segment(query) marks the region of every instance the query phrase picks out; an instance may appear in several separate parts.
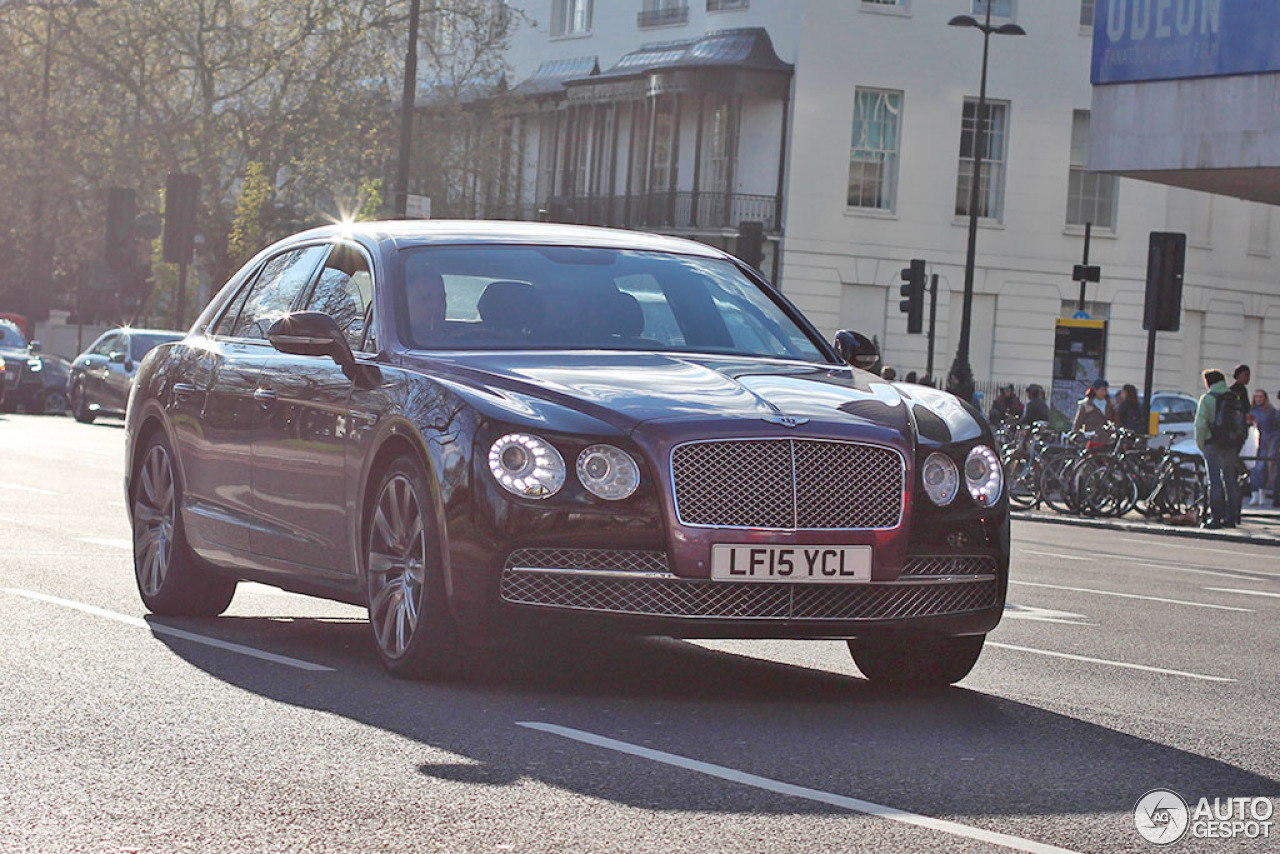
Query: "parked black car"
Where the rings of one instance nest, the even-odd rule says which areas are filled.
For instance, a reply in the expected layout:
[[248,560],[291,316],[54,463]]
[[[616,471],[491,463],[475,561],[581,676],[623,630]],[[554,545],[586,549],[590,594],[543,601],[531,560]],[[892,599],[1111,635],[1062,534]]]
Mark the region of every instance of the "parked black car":
[[943,685],[965,677],[1003,613],[1009,562],[1009,518],[1001,465],[985,418],[950,394],[921,386],[893,385],[862,369],[879,358],[869,338],[841,331],[831,347],[799,312],[745,264],[702,243],[639,233],[539,224],[404,221],[321,228],[279,242],[250,261],[207,307],[184,340],[158,347],[141,363],[128,409],[126,480],[137,584],[146,607],[160,614],[216,615],[226,609],[241,578],[367,606],[376,650],[394,675],[435,676],[456,672],[466,646],[572,619],[588,630],[694,637],[845,638],[858,666],[873,681]]
[[176,331],[122,327],[111,329],[104,333],[72,363],[70,373],[64,388],[68,396],[71,410],[77,421],[90,424],[98,415],[123,416],[137,366],[148,352],[157,345],[181,339],[184,333]]
[[19,328],[10,321],[0,319],[0,359],[5,364],[0,379],[4,386],[4,392],[0,399],[0,407],[11,412],[21,408],[28,412],[56,414],[64,412],[67,405],[65,392],[68,363],[61,358],[41,353],[39,342],[28,343]]

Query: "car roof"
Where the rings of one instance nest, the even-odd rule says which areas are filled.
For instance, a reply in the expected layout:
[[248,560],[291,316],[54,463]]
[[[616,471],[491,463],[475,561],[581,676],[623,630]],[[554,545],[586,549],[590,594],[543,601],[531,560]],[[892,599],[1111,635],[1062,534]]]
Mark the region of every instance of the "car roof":
[[294,235],[285,242],[291,243],[298,240],[347,236],[380,243],[391,242],[398,248],[427,245],[492,244],[555,245],[665,252],[714,258],[729,258],[726,252],[696,241],[643,232],[551,223],[510,222],[483,220],[389,220],[323,226]]

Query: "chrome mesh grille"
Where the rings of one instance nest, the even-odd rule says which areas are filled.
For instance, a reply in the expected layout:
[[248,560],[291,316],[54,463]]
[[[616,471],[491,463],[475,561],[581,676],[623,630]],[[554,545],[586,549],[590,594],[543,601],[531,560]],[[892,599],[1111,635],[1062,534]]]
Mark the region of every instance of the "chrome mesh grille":
[[797,530],[894,528],[900,524],[904,483],[902,457],[891,449],[864,444],[806,439],[766,439],[758,440],[695,442],[676,447],[672,453],[672,475],[679,520],[685,525]]
[[998,564],[995,558],[988,556],[913,556],[908,557],[902,570],[902,576],[922,577],[935,576],[960,576],[995,575],[998,570]]
[[503,600],[516,604],[632,615],[666,617],[781,620],[875,620],[956,614],[993,607],[999,603],[999,586],[995,580],[941,584],[786,585],[782,584],[723,583],[675,578],[628,578],[507,570],[503,574],[501,592]]
[[507,567],[527,567],[532,568],[647,573],[670,573],[665,552],[657,551],[556,548],[527,548],[513,551],[506,562]]

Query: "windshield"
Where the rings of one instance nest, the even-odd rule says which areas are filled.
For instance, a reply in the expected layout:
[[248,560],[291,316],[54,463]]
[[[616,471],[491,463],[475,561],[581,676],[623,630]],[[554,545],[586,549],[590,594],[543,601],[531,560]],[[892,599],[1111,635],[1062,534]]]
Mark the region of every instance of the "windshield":
[[403,290],[397,295],[400,334],[411,347],[422,349],[595,349],[697,352],[825,361],[819,345],[762,289],[728,261],[663,253],[591,248],[498,246],[421,247],[403,252]]
[[19,329],[14,325],[7,323],[0,323],[0,348],[21,349],[27,346],[25,339]]
[[143,333],[133,332],[130,337],[130,358],[134,361],[139,361],[152,349],[160,344],[181,339],[183,337],[181,333]]

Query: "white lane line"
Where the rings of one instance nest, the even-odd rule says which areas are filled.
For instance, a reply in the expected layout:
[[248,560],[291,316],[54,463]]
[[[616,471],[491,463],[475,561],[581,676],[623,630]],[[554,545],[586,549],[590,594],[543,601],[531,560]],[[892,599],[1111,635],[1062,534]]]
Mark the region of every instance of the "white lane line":
[[1115,557],[1114,561],[1132,565],[1187,573],[1209,575],[1230,578],[1237,580],[1258,581],[1265,580],[1255,575],[1246,575],[1239,572],[1226,572],[1193,567],[1178,566],[1134,559]]
[[[1153,546],[1157,545],[1162,549],[1166,548],[1180,550],[1202,551],[1242,557],[1261,556],[1256,552],[1249,552],[1233,549],[1226,549],[1203,546],[1162,542],[1157,544],[1145,541],[1123,538],[1118,541],[1142,546],[1149,549]],[[1256,544],[1246,543],[1241,546],[1256,546]],[[1272,548],[1267,545],[1262,548]]]
[[1094,562],[1099,558],[1095,556],[1085,556],[1032,550],[1019,548],[1020,553],[1074,561]]
[[1020,619],[1070,625],[1087,626],[1096,626],[1097,624],[1082,622],[1088,618],[1084,615],[1062,611],[1006,603],[1004,614],[1005,618]]
[[584,731],[548,723],[526,721],[516,722],[519,726],[602,748],[786,796],[808,800],[919,827],[1034,854],[1075,854],[1069,850],[1027,839],[909,812],[863,800],[787,783],[726,767],[640,746]]
[[1016,581],[1011,579],[1008,583],[1024,586],[1054,589],[1059,590],[1156,602],[1206,608],[1210,609],[1252,613],[1251,609],[1205,603],[1194,602],[1118,592],[1086,588],[1022,581]]
[[1204,590],[1237,594],[1276,598],[1280,598],[1280,593],[1253,590],[1205,587]]
[[50,490],[9,482],[0,482],[0,489],[4,489],[51,496],[59,495],[60,493]]
[[101,617],[135,627],[149,630],[155,634],[162,634],[235,653],[308,671],[334,672],[333,668],[190,632],[173,627],[110,611],[93,606],[56,597],[34,591],[12,588],[0,588],[2,592],[77,610],[90,615]]
[[79,541],[90,544],[106,546],[130,551],[133,547],[133,541],[129,539],[103,538],[95,538],[81,537],[76,539]]
[[1169,669],[1089,657],[1065,653],[1018,646],[987,640],[986,646],[1078,661],[1162,674],[1179,676],[1206,681],[1223,682],[1235,682],[1235,679],[1187,672]]

